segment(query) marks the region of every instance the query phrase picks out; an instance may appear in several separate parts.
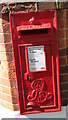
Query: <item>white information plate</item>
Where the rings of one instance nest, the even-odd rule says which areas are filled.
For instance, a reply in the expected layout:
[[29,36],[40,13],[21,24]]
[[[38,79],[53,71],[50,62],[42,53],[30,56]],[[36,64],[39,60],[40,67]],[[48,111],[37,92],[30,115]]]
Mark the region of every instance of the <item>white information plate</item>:
[[35,71],[42,70],[46,70],[45,63],[45,58],[44,45],[39,45],[41,46],[31,46],[27,47],[28,53],[29,69],[30,72]]

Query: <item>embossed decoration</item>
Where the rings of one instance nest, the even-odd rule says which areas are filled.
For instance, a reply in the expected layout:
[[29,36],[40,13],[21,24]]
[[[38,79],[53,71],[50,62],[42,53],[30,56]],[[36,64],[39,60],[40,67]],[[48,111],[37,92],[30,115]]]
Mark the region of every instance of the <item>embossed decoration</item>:
[[46,101],[47,100],[51,99],[52,97],[52,93],[48,93],[50,92],[46,93],[48,92],[44,91],[44,88],[45,80],[34,80],[31,84],[31,88],[33,89],[31,93],[27,96],[28,101],[33,101],[38,103],[42,103]]

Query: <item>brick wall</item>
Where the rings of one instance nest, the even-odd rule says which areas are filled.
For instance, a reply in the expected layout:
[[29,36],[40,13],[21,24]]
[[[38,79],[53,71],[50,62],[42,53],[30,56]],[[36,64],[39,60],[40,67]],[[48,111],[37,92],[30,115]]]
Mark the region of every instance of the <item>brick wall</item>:
[[61,92],[61,96],[62,100],[61,98],[62,105],[67,105],[68,103],[68,9],[63,9],[65,10],[59,10],[57,11],[58,25],[58,34],[59,40],[58,38],[59,42],[58,40],[59,44],[59,56],[60,70],[60,80],[61,84],[60,82]]
[[11,36],[10,29],[9,25],[8,14],[5,13],[5,14],[0,13],[0,104],[8,108],[13,110],[17,110],[19,109],[18,100],[18,93],[16,80],[15,69],[13,59],[13,52],[12,47]]
[[[9,24],[8,14],[6,13],[2,14],[1,12],[0,15],[0,104],[8,108],[13,110],[17,110],[19,109],[18,100],[18,93],[16,80],[15,69],[13,59],[13,52],[12,47],[11,36]],[[61,99],[62,105],[67,105],[68,103],[68,10],[64,9],[65,10],[59,10],[57,11],[58,27],[59,47],[59,53],[60,69],[60,80],[61,84],[60,82],[61,88]],[[39,10],[40,9],[47,9],[46,4],[43,5],[43,3],[38,3]],[[50,5],[47,3],[49,5],[47,5],[51,10],[51,8],[55,9],[55,5],[56,4],[52,3]]]

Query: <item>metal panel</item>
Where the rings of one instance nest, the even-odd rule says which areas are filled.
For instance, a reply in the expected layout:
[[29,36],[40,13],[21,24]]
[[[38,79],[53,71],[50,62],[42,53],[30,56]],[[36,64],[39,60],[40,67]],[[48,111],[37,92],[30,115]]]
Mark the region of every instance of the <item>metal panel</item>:
[[61,110],[60,95],[60,91],[59,74],[59,70],[58,51],[58,43],[57,30],[56,15],[56,11],[36,11],[38,12],[22,13],[11,13],[10,16],[10,22],[12,35],[12,39],[14,54],[14,58],[15,62],[17,79],[18,87],[19,99],[20,109],[20,113],[22,114],[26,114],[42,112],[50,112],[57,111]]

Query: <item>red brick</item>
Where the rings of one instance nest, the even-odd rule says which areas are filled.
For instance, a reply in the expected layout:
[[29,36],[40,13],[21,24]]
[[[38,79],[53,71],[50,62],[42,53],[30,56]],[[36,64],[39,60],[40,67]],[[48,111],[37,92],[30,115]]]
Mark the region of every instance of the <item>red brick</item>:
[[68,47],[66,47],[66,55],[68,55]]
[[16,77],[16,75],[15,70],[10,70],[0,69],[1,70],[0,74],[0,78],[4,78],[15,79]]
[[19,109],[19,104],[14,104],[13,107],[14,107],[14,111],[18,111]]
[[1,100],[1,105],[9,109],[14,110],[13,106],[14,105],[10,103],[3,100]]
[[0,46],[0,52],[6,52],[4,51],[8,52],[12,52],[12,44],[10,43],[1,43]]
[[0,43],[6,43],[11,42],[11,34],[9,33],[3,33],[5,34],[1,33],[0,34]]
[[0,95],[3,101],[4,100],[8,102],[12,103],[12,97],[6,94],[5,95],[2,91],[2,93],[0,93]]
[[64,20],[60,20],[58,21],[58,25],[59,29],[61,29],[68,28],[68,19],[62,19]]
[[3,29],[3,33],[10,33],[10,25],[11,24],[7,23],[2,25]]
[[19,105],[17,104],[12,104],[6,101],[2,100],[1,101],[1,105],[5,107],[14,111],[15,110],[19,110]]
[[14,104],[18,104],[18,96],[12,96],[12,103]]
[[9,72],[9,79],[12,79],[16,78],[16,74],[15,71],[11,70]]
[[68,38],[67,36],[66,43],[66,47],[68,47]]
[[[59,41],[61,38],[65,38],[68,37],[68,30],[60,30],[58,31]],[[59,26],[58,25],[58,27],[59,27]]]
[[12,61],[13,59],[13,52],[6,52],[7,59],[8,61]]
[[59,58],[59,65],[66,65],[67,59],[66,57],[63,57]]
[[16,79],[13,79],[9,80],[11,79],[0,78],[0,84],[6,86],[13,88],[13,87],[17,86],[17,84]]
[[64,83],[62,84],[61,85],[61,91],[68,90],[68,83]]
[[67,57],[67,65],[68,63],[68,55]]
[[6,61],[1,61],[0,65],[2,69],[8,70],[8,62]]
[[14,61],[10,61],[9,60],[8,65],[9,70],[15,70],[15,66]]
[[10,33],[10,27],[9,23],[5,23],[7,24],[0,24],[0,33]]
[[11,42],[11,33],[5,33],[4,36],[4,42]]
[[2,24],[2,14],[0,12],[0,24]]
[[0,24],[0,33],[10,33],[10,27],[9,23],[5,23],[7,24]]
[[60,74],[68,73],[68,65],[66,66],[67,65],[63,66],[60,66]]
[[11,60],[12,62],[13,58],[13,53],[9,52],[0,52],[0,60],[9,60],[10,61]]
[[10,96],[2,92],[3,93],[0,92],[1,99],[11,103],[14,104],[18,104],[18,96]]
[[0,32],[0,43],[3,43],[4,41],[4,34],[3,33],[1,34]]
[[0,61],[3,60],[7,60],[6,51],[5,53],[1,52],[0,53]]
[[11,88],[10,87],[2,86],[2,92],[4,92],[6,94],[12,95],[11,92]]
[[9,14],[7,13],[3,13],[2,16],[2,24],[8,23],[9,21]]
[[1,68],[5,69],[5,70],[9,69],[7,70],[15,70],[15,66],[13,61],[0,61],[0,64]]
[[68,74],[62,74],[64,75],[60,75],[61,81],[61,83],[66,82],[68,82]]
[[9,75],[8,70],[0,69],[1,73],[0,71],[0,78],[9,78]]
[[61,92],[61,96],[63,100],[63,98],[68,98],[68,91],[63,91],[65,92]]
[[18,96],[18,89],[16,88],[11,88],[11,92],[12,96]]
[[11,87],[9,86],[12,86],[10,84],[10,80],[9,79],[7,80],[4,78],[0,78],[0,84],[7,86]]
[[3,33],[3,28],[1,24],[0,27],[0,33]]
[[4,51],[2,52],[6,51],[5,46],[6,45],[2,43],[2,45],[0,42],[0,52]]
[[40,10],[44,10],[47,9],[45,10],[50,9],[56,9],[55,4],[54,2],[38,2],[39,11]]
[[59,48],[63,48],[66,47],[66,39],[60,39],[59,42]]
[[9,17],[8,13],[0,13],[0,24],[4,24],[9,22]]
[[0,77],[0,84],[2,84],[2,79]]
[[6,94],[14,96],[18,96],[18,89],[16,87],[10,88],[12,87],[1,86],[2,90],[2,92],[4,92]]
[[61,9],[63,10],[59,10],[57,11],[58,15],[58,19],[63,19],[68,18],[68,10],[66,9]]
[[68,99],[64,98],[66,99],[62,99],[61,102],[62,105],[67,106],[68,102]]
[[2,92],[2,88],[0,84],[0,92]]
[[10,82],[11,88],[15,86],[17,86],[17,84],[16,79],[11,79]]
[[60,49],[59,48],[59,53],[60,57],[63,56],[67,55],[66,54],[66,49],[64,48]]
[[0,90],[0,99],[2,99],[2,94]]

